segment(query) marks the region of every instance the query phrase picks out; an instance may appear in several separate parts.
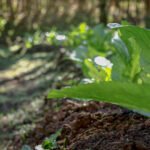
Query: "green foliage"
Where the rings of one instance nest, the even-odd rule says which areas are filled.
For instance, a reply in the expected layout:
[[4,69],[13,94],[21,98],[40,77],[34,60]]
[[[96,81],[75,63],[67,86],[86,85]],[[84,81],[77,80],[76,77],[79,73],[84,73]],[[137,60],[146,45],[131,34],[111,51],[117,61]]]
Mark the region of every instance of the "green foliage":
[[[132,65],[134,69],[135,73],[138,73],[140,70],[141,67],[141,72],[140,72],[139,76],[142,80],[142,82],[146,83],[150,83],[150,76],[149,78],[150,70],[150,46],[149,42],[150,36],[150,31],[148,30],[137,27],[131,26],[124,26],[120,28],[119,27],[120,36],[121,38],[127,46],[128,48],[128,50],[132,50],[133,47],[134,51],[134,54],[132,51],[130,58],[131,60],[132,58]],[[140,55],[140,56],[137,55],[141,54]],[[133,39],[132,41],[130,40]]]
[[[105,53],[103,56],[109,56],[110,62],[106,58],[102,58],[102,53],[99,53],[98,57],[98,61],[95,61],[94,57],[89,57],[87,50],[84,57],[81,62],[83,71],[85,75],[93,81],[98,83],[96,83],[83,85],[79,85],[75,87],[70,88],[66,88],[59,91],[52,90],[47,97],[52,98],[61,98],[65,97],[82,99],[87,100],[91,99],[101,101],[109,102],[117,104],[126,107],[130,109],[137,110],[140,112],[150,112],[150,107],[149,103],[150,97],[149,91],[150,91],[150,47],[149,41],[150,37],[150,31],[135,26],[127,25],[122,26],[117,24],[109,25],[113,27],[118,29],[114,31],[114,36],[110,36],[112,44],[109,39],[105,38],[105,40],[101,43],[108,43],[108,45],[111,49],[111,53],[110,57],[107,53],[107,49],[104,48],[101,52],[103,52],[104,49]],[[107,64],[111,64],[112,61],[113,67],[107,67]],[[97,53],[100,50],[96,49]],[[109,73],[107,72],[108,68],[109,68]],[[105,81],[112,81],[110,82],[103,82]],[[103,47],[103,44],[100,45]]]
[[42,144],[42,147],[47,150],[52,150],[57,148],[57,144],[56,140],[59,135],[60,135],[61,131],[62,130],[58,130],[55,134],[53,134],[48,138],[45,139]]
[[118,33],[120,37],[119,39],[118,37],[113,39],[113,44],[115,45],[117,52],[117,53],[112,60],[114,64],[113,72],[112,72],[114,81],[115,80],[128,80],[132,81],[137,82],[140,80],[140,82],[146,83],[150,83],[149,72],[150,74],[150,50],[149,52],[150,46],[149,41],[150,35],[150,31],[138,27],[132,26],[128,25],[130,26],[120,26],[118,30]]
[[108,102],[114,103],[128,108],[138,110],[138,111],[149,112],[150,110],[150,104],[149,102],[150,98],[150,94],[149,89],[150,91],[150,85],[148,84],[142,85],[138,85],[133,83],[117,82],[113,81],[111,82],[106,82],[96,83],[86,84],[75,86],[71,88],[65,88],[61,90],[54,90],[49,93],[48,98],[65,98],[63,97],[76,98],[82,100],[94,100]]
[[51,29],[51,30],[47,32],[43,32],[39,30],[38,30],[34,33],[30,34],[32,33],[28,34],[30,33],[26,33],[22,39],[25,46],[25,48],[29,48],[35,45],[40,44],[44,44],[42,43],[49,44],[55,46],[61,45],[62,47],[62,45],[65,46],[66,38],[65,32],[63,33],[62,33],[58,31],[54,28]]
[[124,81],[134,81],[136,77],[140,72],[141,71],[140,60],[140,54],[141,50],[139,46],[135,40],[134,38],[130,38],[129,41],[128,45],[126,45],[119,39],[120,38],[116,39],[114,37],[113,42],[116,47],[116,54],[112,57],[112,61],[114,65],[114,67],[112,73],[112,77],[113,79],[119,81],[117,80]]
[[103,27],[105,26],[101,25],[98,25],[93,28],[88,27],[85,23],[82,23],[77,29],[72,32],[71,31],[71,36],[69,36],[68,40],[72,42],[67,42],[69,43],[73,43],[68,45],[71,46],[73,50],[71,55],[71,59],[77,62],[81,67],[85,76],[86,77],[93,80],[94,81],[98,82],[101,81],[107,81],[111,80],[111,68],[109,68],[106,66],[97,65],[95,62],[95,58],[98,56],[104,57],[108,56],[113,53],[113,50],[111,41],[113,34],[112,35],[113,32]]
[[87,43],[87,41],[91,34],[92,34],[90,29],[87,25],[86,23],[82,23],[77,27],[73,27],[71,31],[69,33],[68,31],[67,37],[68,37],[66,45],[68,46],[75,47],[79,46],[80,45],[86,45]]
[[6,22],[6,20],[5,19],[0,17],[0,35],[1,37],[1,33],[4,29]]
[[[78,28],[73,30],[73,31],[68,33],[68,41],[67,45],[72,48],[75,55],[74,56],[75,61],[77,57],[77,59],[81,60],[79,61],[83,61],[83,59],[88,57],[89,58],[94,58],[94,57],[99,55],[104,56],[108,56],[108,55],[112,50],[111,51],[112,43],[111,45],[112,32],[109,30],[105,28],[101,25],[98,25],[93,28],[91,28],[85,24],[80,24]],[[83,28],[81,31],[81,26],[83,26],[82,28],[84,27],[84,31]],[[83,52],[84,50],[84,54],[83,56]]]
[[96,62],[93,61],[97,59],[96,58],[100,58],[100,59],[102,58],[105,62],[107,59],[106,60],[102,57],[96,57],[94,60],[87,58],[89,59],[84,59],[84,61],[82,65],[82,68],[84,75],[90,79],[91,79],[96,82],[105,81],[110,81],[111,79],[111,68],[108,66],[101,66],[101,64],[98,65]]

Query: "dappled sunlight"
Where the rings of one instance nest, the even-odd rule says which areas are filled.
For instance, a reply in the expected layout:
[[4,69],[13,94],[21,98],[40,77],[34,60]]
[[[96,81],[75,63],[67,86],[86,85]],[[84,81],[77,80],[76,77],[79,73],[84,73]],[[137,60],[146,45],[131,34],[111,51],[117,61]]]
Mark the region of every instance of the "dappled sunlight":
[[[57,83],[54,85],[50,83],[57,82],[59,82],[65,78],[64,83],[67,84],[68,80],[72,78],[74,74],[74,73],[70,72],[68,75],[69,70],[65,70],[62,73],[60,69],[62,65],[57,66],[57,63],[63,60],[59,59],[61,55],[62,54],[57,51],[56,53],[55,51],[50,53],[46,52],[36,52],[31,54],[29,53],[25,54],[17,59],[16,60],[11,66],[3,70],[1,70],[0,79],[1,83],[0,84],[3,86],[0,86],[0,104],[2,104],[6,102],[11,103],[27,101],[40,96],[47,92],[51,86],[58,86],[58,84]],[[63,51],[65,52],[65,48]],[[39,47],[42,48],[42,46]]]
[[[30,107],[26,107],[26,103],[24,103],[17,111],[13,110],[10,111],[12,112],[5,115],[6,116],[0,115],[1,124],[0,125],[1,127],[6,125],[10,126],[12,125],[14,126],[16,124],[21,123],[26,119],[30,119],[31,116],[30,116],[33,111],[35,111],[35,112],[39,110],[41,105],[42,103],[43,105],[43,103],[40,98],[36,98],[34,101],[28,102],[27,103],[28,103]],[[25,112],[26,110],[26,114]]]
[[16,64],[12,65],[12,66],[9,70],[5,70],[0,72],[0,78],[4,78],[11,79],[15,77],[17,77],[24,73],[26,73],[30,71],[39,66],[44,65],[44,63],[40,60],[32,60],[34,61],[25,59],[20,59]]

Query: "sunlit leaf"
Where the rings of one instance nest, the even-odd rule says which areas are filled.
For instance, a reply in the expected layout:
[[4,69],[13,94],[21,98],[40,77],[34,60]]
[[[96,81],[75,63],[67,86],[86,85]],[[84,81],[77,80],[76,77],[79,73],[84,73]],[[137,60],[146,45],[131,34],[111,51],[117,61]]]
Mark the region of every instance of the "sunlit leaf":
[[142,85],[140,85],[131,83],[107,82],[102,82],[100,83],[96,83],[81,85],[75,86],[71,88],[65,88],[61,90],[53,90],[48,94],[48,98],[74,98],[82,100],[93,100],[107,102],[113,103],[122,106],[126,107],[130,109],[136,110],[141,112],[141,111],[150,113],[150,84]]

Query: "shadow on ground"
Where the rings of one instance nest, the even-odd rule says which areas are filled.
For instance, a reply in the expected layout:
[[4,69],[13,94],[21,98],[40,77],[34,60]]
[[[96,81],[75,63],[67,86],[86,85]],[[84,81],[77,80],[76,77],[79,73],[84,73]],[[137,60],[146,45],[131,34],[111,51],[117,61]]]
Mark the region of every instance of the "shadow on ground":
[[[2,64],[0,68],[0,128],[0,139],[3,139],[3,145],[6,145],[6,140],[21,132],[25,132],[23,126],[29,126],[29,129],[34,126],[34,121],[38,120],[37,114],[43,103],[43,100],[50,88],[60,88],[66,85],[70,85],[71,79],[76,78],[75,73],[80,72],[69,59],[65,59],[67,50],[61,47],[54,47],[47,45],[37,45],[32,48],[28,49],[28,51],[24,54],[18,53],[20,54],[11,54],[4,58],[0,59],[0,63]],[[0,149],[3,148],[1,145]]]

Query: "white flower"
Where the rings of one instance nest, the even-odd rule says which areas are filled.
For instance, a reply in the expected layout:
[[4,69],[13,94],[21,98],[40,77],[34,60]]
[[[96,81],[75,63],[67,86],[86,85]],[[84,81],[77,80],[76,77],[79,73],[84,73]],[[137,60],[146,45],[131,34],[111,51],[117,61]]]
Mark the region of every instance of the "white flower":
[[113,64],[107,59],[104,57],[98,56],[94,58],[94,61],[96,64],[101,66],[104,67],[112,68]]
[[36,145],[35,148],[35,150],[44,150],[42,147],[42,145]]
[[118,23],[110,23],[106,25],[110,28],[118,28],[123,26]]
[[56,39],[60,41],[62,41],[66,40],[66,36],[64,35],[56,35]]
[[89,83],[93,83],[94,81],[94,79],[85,78],[81,81],[84,81],[82,82],[86,84]]

